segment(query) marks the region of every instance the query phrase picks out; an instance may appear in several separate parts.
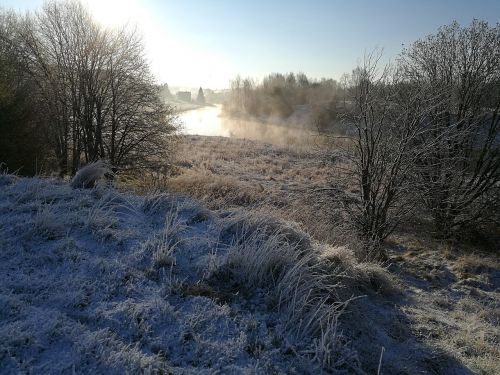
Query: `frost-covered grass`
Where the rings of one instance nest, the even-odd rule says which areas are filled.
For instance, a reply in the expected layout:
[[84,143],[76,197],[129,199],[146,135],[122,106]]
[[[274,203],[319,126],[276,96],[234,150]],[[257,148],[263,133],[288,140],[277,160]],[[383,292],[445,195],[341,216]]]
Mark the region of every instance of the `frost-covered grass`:
[[157,189],[179,192],[201,200],[211,209],[217,209],[231,207],[245,207],[253,210],[268,211],[288,220],[300,223],[301,228],[318,240],[335,245],[346,241],[340,241],[340,237],[346,234],[338,228],[341,220],[325,210],[326,192],[321,190],[328,186],[328,179],[332,172],[331,157],[320,144],[308,145],[278,146],[249,140],[217,137],[184,136],[174,163],[173,174],[169,179],[162,179],[145,174],[133,181],[126,181],[126,189],[133,189],[141,193]]
[[[5,373],[231,373],[319,373],[344,372],[363,373],[361,362],[349,339],[348,328],[341,320],[341,312],[350,307],[348,301],[373,288],[348,278],[355,268],[366,278],[373,278],[352,259],[336,260],[347,250],[321,247],[294,225],[282,221],[237,210],[229,212],[211,212],[192,200],[168,194],[142,196],[120,193],[108,188],[74,189],[63,181],[38,178],[19,178],[0,175],[0,372]],[[383,276],[387,272],[380,267],[377,272]]]
[[[215,210],[230,210],[231,214],[223,219],[219,214],[204,210],[192,222],[205,218],[224,234],[231,227],[233,234],[223,241],[217,233],[208,240],[216,243],[204,257],[204,276],[198,285],[181,284],[180,288],[189,295],[206,296],[222,302],[230,302],[234,293],[243,294],[266,285],[273,287],[264,293],[272,299],[265,303],[280,312],[281,322],[288,322],[287,340],[299,356],[308,351],[308,356],[330,368],[337,362],[338,342],[349,343],[340,357],[349,357],[353,347],[366,373],[377,373],[382,351],[382,374],[413,374],[420,373],[441,374],[500,373],[497,357],[500,343],[499,324],[499,263],[497,254],[492,253],[487,256],[475,246],[462,243],[442,244],[430,234],[432,230],[418,212],[412,212],[412,225],[397,230],[386,245],[391,273],[375,264],[357,262],[352,250],[359,249],[359,245],[342,216],[328,208],[332,198],[324,191],[332,167],[326,154],[318,147],[286,147],[240,139],[213,137],[187,136],[170,179],[145,178],[130,185],[142,193],[157,189],[188,194]],[[315,343],[300,351],[291,343],[305,331],[314,331]],[[332,310],[341,311],[346,300],[351,300],[338,319],[327,314]],[[321,304],[330,289],[334,298],[328,300],[326,313]],[[315,240],[332,246],[318,245],[307,236],[294,234],[307,232]],[[286,223],[281,220],[297,222],[300,227]]]
[[[61,180],[0,175],[0,373],[82,373],[267,374],[376,373],[380,363],[383,374],[470,374],[468,367],[483,373],[495,373],[498,350],[498,291],[486,275],[495,275],[491,265],[474,258],[460,258],[454,263],[465,279],[458,282],[448,279],[444,264],[440,282],[451,282],[452,290],[430,289],[431,285],[401,269],[406,285],[378,264],[357,262],[352,249],[320,244],[295,224],[264,211],[232,208],[211,211],[192,199],[169,193],[136,195],[101,186],[91,189],[75,189]],[[469,279],[469,272],[485,271],[484,279]],[[471,288],[478,283],[485,284],[484,288]],[[411,267],[417,271],[420,261]]]
[[422,235],[417,237],[407,234],[396,238],[401,245],[394,252],[392,256],[408,285],[406,293],[413,303],[403,308],[412,322],[413,333],[431,346],[442,349],[458,360],[474,374],[500,374],[499,358],[500,354],[500,264],[497,253],[476,252],[466,243],[451,244],[426,238]]

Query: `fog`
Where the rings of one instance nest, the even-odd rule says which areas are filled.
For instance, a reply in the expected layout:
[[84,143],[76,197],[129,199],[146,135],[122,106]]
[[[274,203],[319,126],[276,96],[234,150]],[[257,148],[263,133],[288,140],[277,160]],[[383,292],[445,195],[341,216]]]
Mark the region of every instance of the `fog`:
[[287,145],[308,144],[314,141],[317,136],[317,132],[307,129],[307,123],[300,123],[286,124],[278,119],[262,122],[248,119],[231,117],[225,116],[220,105],[216,105],[182,112],[179,116],[183,124],[182,130],[184,134],[210,136],[215,136],[250,139],[267,142],[278,145]]

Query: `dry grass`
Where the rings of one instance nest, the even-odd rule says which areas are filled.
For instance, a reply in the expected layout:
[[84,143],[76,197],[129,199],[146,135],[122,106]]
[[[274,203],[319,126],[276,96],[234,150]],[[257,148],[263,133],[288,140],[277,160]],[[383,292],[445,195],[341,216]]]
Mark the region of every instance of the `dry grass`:
[[184,146],[180,151],[177,162],[182,174],[187,168],[197,171],[209,171],[215,174],[234,177],[240,180],[254,184],[259,183],[279,188],[284,184],[293,186],[313,183],[322,184],[326,182],[328,166],[320,155],[321,149],[299,147],[295,148],[283,147],[246,140],[210,137],[186,136]]
[[[332,247],[326,246],[321,255],[321,261],[329,271],[330,274],[340,275],[345,278],[350,280],[356,290],[362,293],[366,293],[372,291],[376,291],[383,294],[388,295],[400,292],[401,290],[399,283],[396,278],[380,265],[368,262],[358,262],[353,251],[345,247]],[[343,270],[339,273],[337,270]]]
[[162,185],[150,182],[141,184],[150,188],[159,186],[169,191],[186,193],[201,200],[212,209],[241,206],[266,213],[275,213],[282,218],[297,222],[315,239],[335,246],[347,243],[352,246],[352,236],[345,236],[344,220],[339,214],[324,209],[325,202],[329,199],[322,189],[326,187],[332,171],[332,162],[324,148],[324,144],[304,145],[300,147],[286,146],[279,146],[242,139],[233,139],[214,137],[186,136],[177,158],[175,174]]
[[500,332],[498,328],[500,313],[498,296],[488,293],[475,291],[473,296],[464,294],[460,299],[449,298],[442,292],[437,291],[430,294],[419,296],[418,303],[407,311],[412,318],[415,334],[435,348],[446,351],[476,373],[481,374],[500,374],[498,363],[500,356]]
[[211,208],[216,209],[226,207],[240,206],[243,207],[252,205],[264,199],[263,188],[243,183],[233,178],[216,175],[209,172],[196,174],[194,173],[188,173],[175,177],[168,181],[167,188],[171,191],[186,193],[193,197],[203,200]]
[[[270,306],[276,306],[284,317],[282,322],[287,333],[290,346],[296,347],[296,355],[320,364],[323,368],[340,371],[347,368],[354,373],[363,373],[360,367],[364,360],[359,360],[353,348],[345,343],[349,338],[352,322],[341,315],[352,300],[357,296],[368,293],[384,293],[390,295],[399,290],[394,279],[387,270],[374,264],[358,263],[351,251],[345,248],[336,248],[316,243],[296,225],[265,214],[238,210],[222,220],[218,229],[222,243],[231,238],[227,257],[218,267],[212,268],[207,277],[212,285],[237,285],[237,289],[248,295],[261,291],[266,295]],[[216,298],[220,298],[213,290],[203,287],[189,292],[207,294]],[[314,351],[304,351],[299,348],[311,338],[314,338]]]
[[494,270],[500,270],[500,263],[499,259],[492,256],[486,256],[483,254],[479,254],[467,254],[459,256],[454,263],[453,268],[457,275],[460,279],[466,279],[475,275],[490,273]]
[[[280,219],[297,223],[296,227],[308,234],[305,247],[316,241],[326,244],[314,255],[321,265],[313,274],[336,275],[328,281],[328,285],[350,285],[347,289],[335,288],[335,301],[346,301],[354,294],[374,294],[388,296],[401,292],[405,294],[404,303],[382,313],[376,301],[373,313],[364,310],[354,319],[361,319],[359,326],[368,331],[377,320],[380,340],[393,364],[381,366],[384,373],[396,373],[405,367],[407,375],[419,371],[418,362],[430,373],[453,373],[462,365],[480,374],[498,374],[498,325],[500,299],[498,291],[499,260],[495,254],[484,255],[473,245],[461,243],[448,243],[434,238],[428,224],[416,220],[390,237],[387,249],[390,256],[389,267],[393,272],[373,263],[358,263],[354,254],[359,245],[338,211],[324,209],[331,200],[324,190],[332,173],[332,163],[321,148],[294,148],[226,138],[187,136],[176,163],[174,176],[160,183],[148,181],[149,190],[163,189],[190,195],[202,200],[209,208],[224,210],[241,206],[267,220],[229,218],[227,230],[246,240],[233,244],[232,268],[241,270],[242,284],[258,286],[271,283],[285,294],[303,293],[299,285],[287,279],[287,286],[275,282],[285,276],[274,273],[281,267],[300,273],[304,264],[299,256],[300,250],[294,235],[296,228],[284,234]],[[324,320],[317,326],[319,351],[315,358],[321,362],[332,361],[330,344],[336,342],[324,332],[336,332],[337,319]],[[373,364],[368,368],[376,370],[380,353],[379,349],[363,350],[364,360]],[[221,297],[202,287],[187,293]],[[215,262],[208,274],[216,273],[219,267]],[[264,242],[264,233],[278,242]],[[284,243],[291,248],[281,255]],[[384,342],[386,331],[393,341]],[[412,361],[404,361],[404,355],[412,356]]]
[[405,309],[413,323],[414,334],[436,350],[444,350],[477,374],[500,374],[498,363],[500,342],[500,306],[499,283],[500,265],[498,257],[491,253],[485,253],[473,248],[470,244],[444,242],[419,233],[410,234],[407,233],[393,236],[393,249],[391,253],[392,260],[400,266],[400,274],[419,280],[419,284],[413,283],[410,292],[415,300],[411,307]]

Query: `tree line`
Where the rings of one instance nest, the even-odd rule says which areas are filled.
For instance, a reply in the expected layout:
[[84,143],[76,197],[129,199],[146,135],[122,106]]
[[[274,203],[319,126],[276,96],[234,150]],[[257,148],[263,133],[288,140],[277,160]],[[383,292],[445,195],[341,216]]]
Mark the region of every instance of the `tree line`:
[[291,115],[300,105],[306,105],[310,107],[315,117],[311,121],[324,127],[329,121],[334,119],[337,97],[337,82],[332,79],[326,79],[316,80],[309,78],[303,73],[291,74],[272,73],[262,79],[261,83],[249,78],[242,79],[239,75],[232,81],[229,95],[224,106],[226,113],[235,116],[248,116],[260,118],[276,117],[285,118]]
[[116,168],[157,168],[168,160],[175,138],[177,123],[173,109],[165,105],[159,96],[159,88],[155,84],[145,57],[142,40],[136,30],[126,28],[106,29],[95,22],[87,9],[78,1],[47,1],[38,12],[22,15],[7,11],[0,11],[0,117],[2,121],[0,128],[0,158],[11,169],[22,168],[21,173],[32,174],[42,169],[46,172],[57,171],[60,175],[75,174],[81,165],[105,158]]

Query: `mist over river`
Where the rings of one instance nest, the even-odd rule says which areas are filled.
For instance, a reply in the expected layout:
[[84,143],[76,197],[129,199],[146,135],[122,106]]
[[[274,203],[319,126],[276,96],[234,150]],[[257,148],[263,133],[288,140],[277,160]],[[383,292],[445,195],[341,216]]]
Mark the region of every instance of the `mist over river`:
[[315,132],[305,128],[305,124],[294,123],[287,125],[286,122],[278,123],[269,121],[263,122],[252,120],[228,117],[223,114],[221,105],[214,105],[186,111],[180,113],[179,117],[183,125],[182,133],[190,135],[216,136],[249,139],[267,142],[280,145],[288,145],[308,143],[315,137]]

